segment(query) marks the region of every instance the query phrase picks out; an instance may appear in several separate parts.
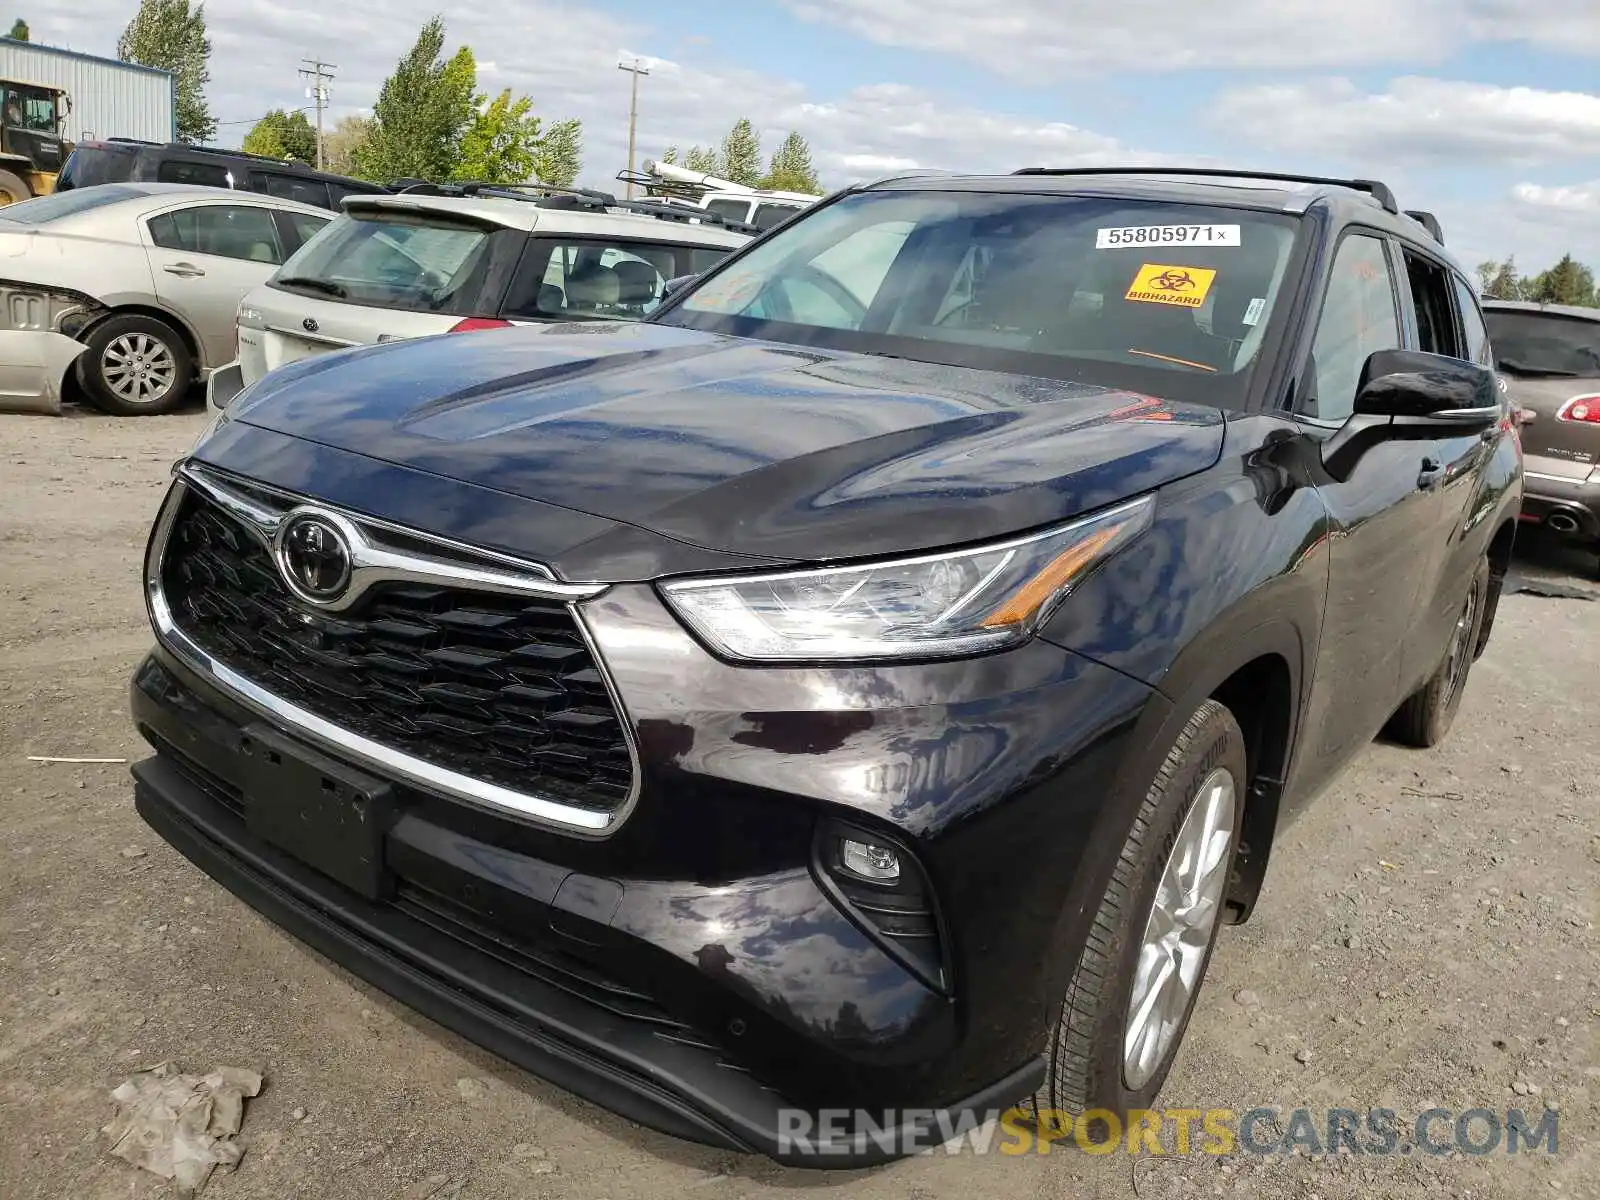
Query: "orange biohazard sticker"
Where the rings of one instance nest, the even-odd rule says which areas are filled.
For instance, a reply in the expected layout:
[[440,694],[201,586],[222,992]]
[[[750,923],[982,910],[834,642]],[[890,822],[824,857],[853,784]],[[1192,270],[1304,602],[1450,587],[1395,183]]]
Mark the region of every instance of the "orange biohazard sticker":
[[1128,301],[1173,305],[1198,309],[1203,303],[1217,274],[1215,269],[1159,264],[1142,264],[1124,297]]

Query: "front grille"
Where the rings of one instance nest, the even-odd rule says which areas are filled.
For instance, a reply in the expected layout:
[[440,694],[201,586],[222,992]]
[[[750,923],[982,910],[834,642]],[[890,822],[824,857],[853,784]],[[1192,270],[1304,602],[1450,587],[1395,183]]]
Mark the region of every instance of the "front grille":
[[207,653],[264,689],[350,731],[461,775],[600,812],[616,812],[631,790],[632,766],[621,722],[585,641],[563,602],[458,588],[410,584],[380,584],[345,613],[317,613],[296,602],[284,587],[266,547],[227,512],[192,490],[182,500],[165,550],[161,583],[176,626]]

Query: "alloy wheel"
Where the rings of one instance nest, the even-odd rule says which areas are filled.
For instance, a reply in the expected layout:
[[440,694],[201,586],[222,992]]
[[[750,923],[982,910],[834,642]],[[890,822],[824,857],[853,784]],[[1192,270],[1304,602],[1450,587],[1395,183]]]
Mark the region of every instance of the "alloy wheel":
[[1161,876],[1141,942],[1124,1029],[1124,1081],[1129,1088],[1138,1089],[1152,1078],[1171,1050],[1195,992],[1221,908],[1233,834],[1237,784],[1230,770],[1218,768],[1205,777],[1176,837]]
[[172,391],[177,375],[177,364],[171,349],[160,339],[144,332],[130,332],[116,337],[107,344],[101,358],[101,370],[106,384],[119,399],[132,405],[146,405],[160,402]]

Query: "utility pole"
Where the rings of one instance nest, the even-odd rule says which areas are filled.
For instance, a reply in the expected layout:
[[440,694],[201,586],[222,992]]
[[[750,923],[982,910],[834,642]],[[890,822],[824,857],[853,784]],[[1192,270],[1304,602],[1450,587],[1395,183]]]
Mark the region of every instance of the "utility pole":
[[328,89],[325,84],[334,79],[332,72],[337,69],[335,64],[326,63],[318,59],[301,59],[306,65],[298,71],[301,75],[311,80],[311,85],[308,90],[314,102],[316,114],[316,167],[320,170],[324,168],[323,114],[328,102]]
[[627,168],[630,178],[626,186],[626,198],[631,201],[634,197],[634,185],[631,179],[635,165],[635,145],[637,122],[638,92],[638,81],[640,76],[649,74],[648,68],[644,67],[640,59],[635,58],[630,62],[619,62],[618,69],[632,74],[628,137],[628,155]]

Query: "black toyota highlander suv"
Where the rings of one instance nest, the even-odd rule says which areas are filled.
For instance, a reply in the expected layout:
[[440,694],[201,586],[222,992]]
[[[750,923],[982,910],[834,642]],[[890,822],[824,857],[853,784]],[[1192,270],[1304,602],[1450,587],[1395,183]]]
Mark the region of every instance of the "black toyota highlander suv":
[[1521,450],[1472,291],[1429,214],[1401,212],[1383,184],[1250,174],[1029,169],[1004,177],[913,177],[846,189],[674,290],[649,322],[542,326],[390,343],[290,364],[240,393],[179,467],[151,537],[144,579],[157,644],[132,681],[133,716],[157,753],[134,768],[138,811],[221,884],[357,974],[529,1070],[659,1130],[808,1165],[858,1165],[906,1152],[1014,1103],[1073,1113],[1146,1107],[1167,1074],[1220,927],[1250,914],[1280,830],[1382,729],[1417,747],[1443,738],[1490,632],[1521,499]]

